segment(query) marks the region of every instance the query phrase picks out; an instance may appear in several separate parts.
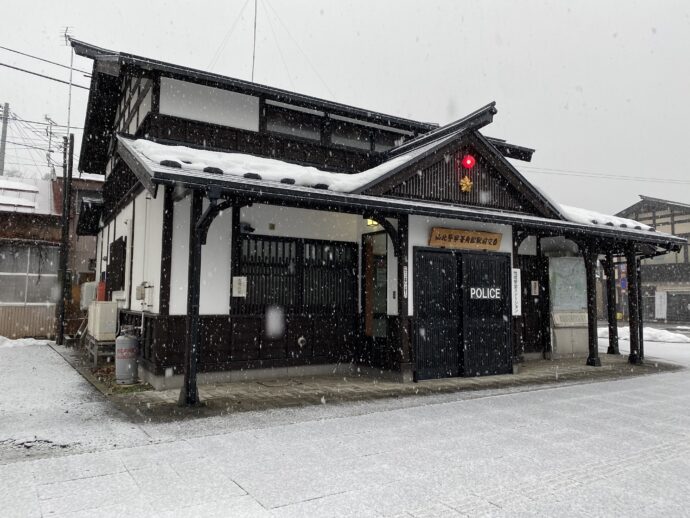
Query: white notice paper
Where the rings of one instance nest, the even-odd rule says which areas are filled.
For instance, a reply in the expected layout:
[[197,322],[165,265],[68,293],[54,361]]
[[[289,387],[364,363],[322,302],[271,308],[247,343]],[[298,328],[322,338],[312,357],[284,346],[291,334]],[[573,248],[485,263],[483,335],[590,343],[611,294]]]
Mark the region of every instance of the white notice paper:
[[236,297],[247,298],[247,276],[232,276],[232,296]]
[[512,271],[511,293],[512,297],[512,316],[521,316],[521,271],[517,268],[513,268]]

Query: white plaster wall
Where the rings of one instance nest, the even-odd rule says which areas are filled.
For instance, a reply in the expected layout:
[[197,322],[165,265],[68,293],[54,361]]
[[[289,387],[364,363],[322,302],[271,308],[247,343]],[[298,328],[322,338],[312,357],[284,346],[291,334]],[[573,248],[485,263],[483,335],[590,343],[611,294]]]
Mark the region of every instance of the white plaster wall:
[[234,92],[169,78],[162,77],[160,87],[160,103],[159,110],[161,114],[171,115],[194,120],[255,131],[259,130],[259,98]]
[[187,312],[187,287],[189,256],[189,232],[190,210],[191,199],[188,195],[187,197],[174,203],[173,218],[172,248],[170,285],[170,302],[169,311],[171,315],[185,315]]
[[106,255],[105,243],[104,243],[106,234],[104,226],[99,232],[97,237],[96,260],[96,281],[100,281],[101,277],[101,272],[104,271],[104,263],[102,258]]
[[163,189],[159,188],[155,199],[146,191],[139,194],[135,199],[135,222],[133,236],[132,284],[134,288],[144,282],[152,286],[147,297],[149,304],[144,305],[142,301],[132,300],[129,308],[136,310],[144,310],[156,313],[159,311],[159,301],[161,266],[163,212]]
[[508,225],[502,225],[471,221],[441,218],[434,218],[419,216],[409,216],[408,262],[408,315],[414,315],[414,247],[427,247],[429,239],[430,232],[433,227],[440,227],[456,229],[502,233],[501,245],[498,252],[511,253],[511,265],[512,263],[512,227]]
[[[228,314],[230,306],[231,282],[231,245],[232,223],[232,209],[220,213],[212,223],[207,236],[207,244],[202,247],[200,298],[200,314]],[[208,207],[208,200],[204,201],[204,208]]]
[[[354,242],[358,243],[361,235],[359,231],[361,216],[346,214],[325,212],[306,209],[289,208],[277,206],[255,204],[254,206],[241,208],[241,221],[249,223],[254,227],[256,234],[312,239],[318,239]],[[274,224],[275,228],[271,229],[269,224]]]
[[[227,210],[217,216],[210,227],[207,238],[207,244],[202,247],[201,281],[200,286],[200,314],[229,314],[231,282],[231,257],[232,211]],[[174,203],[171,268],[170,315],[182,315],[187,314],[189,251],[189,232],[191,196]],[[208,201],[204,199],[204,208],[208,207]]]

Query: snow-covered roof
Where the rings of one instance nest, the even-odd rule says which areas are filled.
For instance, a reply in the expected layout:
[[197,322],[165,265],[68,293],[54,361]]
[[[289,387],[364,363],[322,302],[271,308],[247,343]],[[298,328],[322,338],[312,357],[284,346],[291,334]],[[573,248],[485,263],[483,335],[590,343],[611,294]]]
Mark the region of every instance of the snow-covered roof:
[[[105,176],[101,174],[88,173],[80,172],[74,172],[73,175],[73,180],[84,180],[98,182],[105,182]],[[60,178],[64,177],[62,171],[58,169],[56,172],[56,177]]]
[[432,148],[453,138],[454,134],[410,151],[373,168],[357,173],[349,174],[328,172],[312,167],[289,163],[280,160],[239,153],[213,151],[196,149],[184,146],[169,146],[142,139],[128,141],[132,148],[152,162],[164,165],[173,165],[178,164],[186,169],[202,172],[215,172],[219,174],[236,176],[241,178],[248,174],[251,179],[310,187],[325,188],[332,191],[348,193],[353,192],[373,182]]
[[[560,228],[565,231],[604,237],[617,237],[636,240],[663,247],[678,246],[685,240],[660,232],[651,232],[634,228],[613,228],[604,224],[583,223],[518,213],[474,207],[466,207],[436,202],[391,198],[338,191],[265,179],[257,172],[247,176],[238,174],[246,171],[247,163],[253,166],[262,165],[265,178],[269,177],[266,172],[283,171],[282,177],[287,177],[286,170],[306,177],[305,168],[317,177],[310,177],[309,181],[320,181],[325,174],[328,179],[332,174],[313,168],[307,168],[274,160],[232,153],[221,153],[185,148],[193,154],[184,158],[179,148],[157,144],[141,142],[118,136],[118,152],[144,185],[153,193],[157,184],[179,184],[198,189],[217,187],[229,195],[245,196],[256,201],[303,203],[313,208],[326,207],[333,211],[343,207],[349,210],[396,212],[431,217],[444,217],[474,221],[513,224],[535,228]],[[215,159],[221,161],[227,160],[235,172],[219,172],[207,166],[200,168],[206,159],[221,154]],[[164,157],[177,157],[181,162],[154,161],[151,157],[158,159]],[[231,158],[223,155],[241,155]],[[145,149],[149,151],[149,155],[144,154]]]
[[0,212],[12,212],[42,214],[53,214],[52,193],[51,180],[47,179],[32,177],[23,177],[19,178],[0,178]]
[[5,178],[0,178],[0,192],[5,191],[35,192],[39,191],[36,186],[28,183],[13,180],[9,180]]
[[34,201],[27,200],[22,198],[18,196],[14,196],[0,195],[0,207],[4,206],[13,207],[26,207],[35,208],[36,204]]
[[611,226],[621,228],[627,228],[652,231],[652,227],[630,219],[608,215],[586,209],[559,204],[562,214],[570,221],[586,224]]

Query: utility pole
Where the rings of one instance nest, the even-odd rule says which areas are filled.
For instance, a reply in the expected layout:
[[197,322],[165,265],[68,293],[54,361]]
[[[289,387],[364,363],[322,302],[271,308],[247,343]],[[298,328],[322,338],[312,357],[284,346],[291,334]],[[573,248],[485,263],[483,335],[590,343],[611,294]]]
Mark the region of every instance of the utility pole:
[[67,282],[70,227],[71,191],[71,185],[73,165],[74,141],[74,134],[69,134],[69,143],[67,137],[63,137],[63,186],[62,231],[60,251],[59,277],[60,291],[60,297],[57,308],[57,328],[56,345],[63,345],[64,341],[65,327],[65,307],[66,301],[69,297],[69,293],[70,283]]
[[6,144],[7,131],[7,127],[10,110],[9,103],[4,103],[2,115],[2,127],[0,139],[0,176],[4,175],[5,154]]

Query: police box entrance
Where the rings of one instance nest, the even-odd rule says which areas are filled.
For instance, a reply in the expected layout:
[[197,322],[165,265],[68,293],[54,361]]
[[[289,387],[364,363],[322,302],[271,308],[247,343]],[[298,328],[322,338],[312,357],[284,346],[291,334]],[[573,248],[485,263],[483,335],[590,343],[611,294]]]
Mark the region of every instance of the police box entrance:
[[415,330],[414,339],[416,376],[418,380],[459,376],[476,376],[512,373],[510,255],[501,253],[475,252],[416,248],[414,255],[414,276]]

